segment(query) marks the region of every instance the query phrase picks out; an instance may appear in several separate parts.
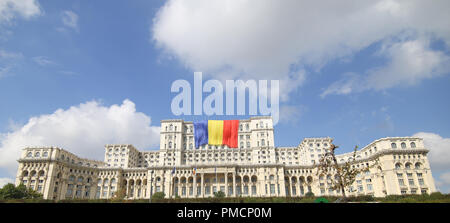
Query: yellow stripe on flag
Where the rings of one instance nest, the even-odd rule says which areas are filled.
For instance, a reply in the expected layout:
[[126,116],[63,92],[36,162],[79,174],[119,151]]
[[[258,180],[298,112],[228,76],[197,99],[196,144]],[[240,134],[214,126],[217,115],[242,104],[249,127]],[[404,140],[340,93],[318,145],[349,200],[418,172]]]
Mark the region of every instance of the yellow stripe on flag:
[[208,120],[208,144],[213,145],[222,145],[223,141],[223,127],[224,123],[223,120]]

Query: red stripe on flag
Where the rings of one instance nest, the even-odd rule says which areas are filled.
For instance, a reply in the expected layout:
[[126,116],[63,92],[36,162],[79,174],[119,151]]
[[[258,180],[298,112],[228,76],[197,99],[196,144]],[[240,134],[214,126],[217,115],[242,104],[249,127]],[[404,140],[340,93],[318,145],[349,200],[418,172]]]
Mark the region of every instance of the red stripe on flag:
[[222,144],[226,145],[230,148],[238,148],[238,134],[239,124],[239,120],[224,120],[223,131],[223,142]]

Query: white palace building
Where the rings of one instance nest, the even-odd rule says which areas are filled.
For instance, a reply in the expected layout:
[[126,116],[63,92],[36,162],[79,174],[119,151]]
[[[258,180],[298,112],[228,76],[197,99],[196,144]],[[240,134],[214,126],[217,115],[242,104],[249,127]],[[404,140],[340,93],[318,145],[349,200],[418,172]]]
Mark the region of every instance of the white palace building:
[[[223,191],[227,196],[258,197],[285,196],[300,197],[311,191],[317,196],[337,196],[341,193],[330,189],[329,181],[333,176],[318,176],[316,163],[329,147],[333,138],[305,138],[299,145],[290,147],[275,147],[272,121],[271,117],[253,117],[247,120],[239,120],[238,142],[239,148],[205,145],[196,149],[194,145],[193,122],[179,120],[161,120],[160,151],[140,151],[131,145],[106,145],[104,162],[81,158],[61,148],[53,147],[25,148],[19,160],[19,166],[16,178],[16,185],[23,184],[43,194],[44,199],[110,199],[118,192],[125,193],[126,199],[149,199],[155,192],[164,192],[167,197],[211,197],[215,191]],[[353,165],[358,166],[372,166],[378,159],[378,165],[359,175],[350,190],[349,195],[372,195],[378,197],[389,195],[433,193],[436,189],[427,157],[428,150],[424,146],[422,138],[406,137],[390,137],[376,140],[357,152]],[[343,162],[353,158],[353,153],[337,155],[338,162]]]

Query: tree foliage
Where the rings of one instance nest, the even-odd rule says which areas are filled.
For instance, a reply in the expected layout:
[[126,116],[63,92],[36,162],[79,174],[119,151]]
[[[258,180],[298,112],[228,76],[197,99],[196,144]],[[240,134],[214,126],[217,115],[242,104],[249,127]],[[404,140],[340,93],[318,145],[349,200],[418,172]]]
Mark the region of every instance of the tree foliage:
[[225,193],[222,191],[217,191],[219,192],[214,192],[214,197],[218,198],[222,198],[225,197]]
[[41,194],[31,189],[32,188],[27,188],[25,185],[21,184],[20,185],[16,187],[14,184],[10,183],[4,186],[4,187],[0,189],[0,199],[4,200],[13,199],[29,199],[42,198]]
[[375,165],[361,165],[361,167],[358,167],[356,157],[356,153],[359,146],[355,146],[352,158],[348,160],[343,163],[338,164],[335,154],[335,150],[339,147],[331,143],[329,150],[320,158],[317,171],[318,176],[334,175],[336,177],[331,177],[331,179],[326,179],[328,184],[330,184],[332,190],[336,190],[341,192],[343,196],[345,202],[346,195],[346,191],[351,193],[350,189],[356,179],[357,175],[363,172],[369,171],[373,167],[378,165],[378,160],[375,160]]

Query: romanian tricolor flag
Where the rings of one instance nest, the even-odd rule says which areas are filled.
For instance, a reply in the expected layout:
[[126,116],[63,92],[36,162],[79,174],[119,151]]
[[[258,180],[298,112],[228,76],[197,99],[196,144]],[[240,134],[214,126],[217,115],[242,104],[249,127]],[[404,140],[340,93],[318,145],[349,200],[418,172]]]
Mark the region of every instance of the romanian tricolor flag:
[[230,148],[238,148],[238,136],[239,120],[209,120],[207,121],[202,121],[194,122],[194,128],[195,144],[196,148],[202,145],[208,144],[211,145],[226,145]]

